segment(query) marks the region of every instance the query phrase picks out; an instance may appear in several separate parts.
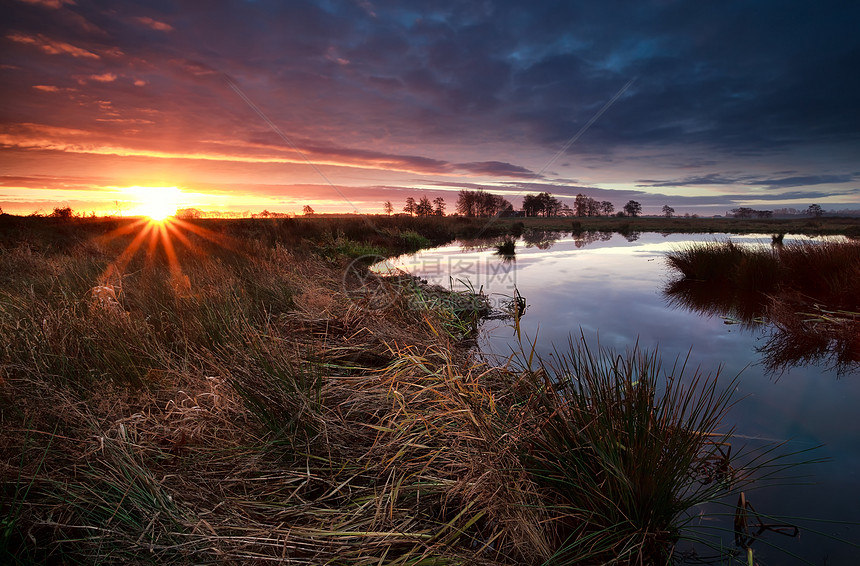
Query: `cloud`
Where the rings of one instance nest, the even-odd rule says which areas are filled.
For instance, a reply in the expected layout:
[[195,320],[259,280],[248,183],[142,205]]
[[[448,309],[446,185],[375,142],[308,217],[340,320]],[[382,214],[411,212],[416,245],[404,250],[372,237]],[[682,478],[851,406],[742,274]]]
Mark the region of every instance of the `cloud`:
[[[823,10],[809,3],[764,0],[754,8],[740,2],[698,6],[672,1],[647,2],[620,11],[611,3],[523,2],[498,0],[491,3],[354,1],[286,3],[268,0],[240,3],[149,3],[145,8],[121,3],[108,10],[83,2],[69,9],[63,0],[12,3],[0,37],[5,50],[0,91],[7,114],[22,122],[79,131],[3,130],[5,142],[32,160],[39,148],[74,155],[113,155],[206,161],[235,159],[241,163],[304,164],[304,159],[275,137],[223,80],[227,75],[288,135],[313,164],[350,167],[349,178],[377,176],[376,184],[393,182],[393,175],[466,183],[474,179],[512,191],[554,190],[565,195],[590,189],[603,200],[620,201],[666,188],[701,187],[716,204],[794,188],[821,193],[857,181],[856,155],[860,154],[860,73],[860,38],[852,27],[860,13],[860,6],[845,2]],[[638,79],[535,184],[530,166],[545,163],[633,76]],[[86,81],[76,90],[67,89],[79,78]]]
[[133,19],[143,25],[157,31],[169,32],[174,30],[173,26],[163,22],[154,19],[149,17],[138,17]]
[[38,5],[54,9],[58,9],[66,5],[74,5],[77,3],[73,0],[21,0],[21,1],[29,4]]
[[53,40],[41,34],[33,36],[20,33],[13,33],[6,36],[9,39],[18,43],[36,46],[44,52],[52,55],[67,54],[77,58],[101,59],[99,55],[65,42],[57,40]]
[[459,164],[455,167],[477,174],[489,176],[516,177],[536,177],[536,174],[530,170],[521,166],[498,161],[483,161],[485,162],[463,163]]
[[[203,140],[197,147],[189,146],[171,151],[149,147],[117,143],[104,134],[89,130],[50,126],[42,124],[25,123],[7,125],[0,132],[0,143],[7,147],[14,148],[100,155],[139,156],[161,159],[179,159],[249,163],[306,163],[423,174],[452,175],[458,170],[464,170],[471,174],[507,177],[531,177],[529,170],[512,164],[495,161],[474,163],[456,164],[443,160],[419,156],[398,154],[363,149],[318,145],[306,140],[299,143],[297,153],[283,143],[263,141],[247,142],[232,140]],[[154,124],[154,119],[111,117],[93,119],[98,122],[145,125]],[[99,101],[101,108],[113,116],[111,102]],[[210,147],[214,145],[225,148],[215,152]]]
[[783,188],[792,187],[811,186],[823,184],[840,184],[853,182],[858,178],[858,174],[847,174],[843,175],[819,175],[797,176],[775,179],[764,179],[752,181],[746,184],[778,189]]
[[746,179],[742,176],[730,176],[720,173],[711,173],[707,174],[687,177],[679,179],[666,179],[662,180],[646,179],[637,180],[636,187],[675,187],[694,186],[752,184],[754,183],[746,183]]
[[642,179],[637,181],[636,187],[674,187],[720,185],[741,185],[771,189],[778,189],[794,187],[811,186],[826,184],[840,184],[852,182],[858,178],[860,174],[826,174],[772,178],[762,178],[758,176],[748,174],[744,175],[737,174],[733,175],[727,175],[723,173],[712,173],[702,175],[685,177],[680,179],[666,179],[662,180]]
[[117,75],[110,73],[102,73],[104,74],[90,75],[88,78],[95,81],[104,83],[116,81]]

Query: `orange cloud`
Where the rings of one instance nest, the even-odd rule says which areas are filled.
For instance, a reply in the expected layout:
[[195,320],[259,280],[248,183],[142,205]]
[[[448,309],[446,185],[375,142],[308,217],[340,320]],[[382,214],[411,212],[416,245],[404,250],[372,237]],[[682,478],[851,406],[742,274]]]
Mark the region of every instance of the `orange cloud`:
[[[332,166],[377,171],[447,176],[472,175],[487,176],[492,174],[513,177],[534,176],[527,169],[501,162],[456,163],[418,156],[401,155],[358,149],[304,145],[296,151],[270,144],[249,142],[238,140],[200,140],[205,145],[194,148],[186,146],[185,150],[155,149],[144,138],[137,142],[144,146],[130,147],[127,136],[117,145],[114,134],[54,127],[40,124],[27,123],[7,126],[0,130],[0,143],[8,148],[55,151],[73,154],[84,154],[127,157],[262,164],[311,164],[317,166]],[[94,121],[102,123],[114,123],[129,126],[154,124],[150,120],[139,118],[124,118],[112,110],[109,101],[99,101],[100,107],[107,115]],[[223,151],[210,151],[212,145],[223,147]],[[139,130],[126,130],[126,134],[139,133]]]
[[59,9],[65,4],[71,5],[75,5],[77,3],[73,0],[20,0],[26,3],[36,5],[41,5],[50,8],[55,9]]
[[170,25],[166,23],[155,20],[149,17],[138,17],[134,19],[140,23],[155,30],[164,32],[173,31],[174,28]]
[[109,122],[113,123],[134,124],[154,124],[155,122],[150,120],[129,118],[130,119],[118,118],[96,118],[95,121],[98,122]]
[[50,39],[42,34],[31,36],[20,33],[7,34],[7,38],[18,43],[33,45],[39,48],[44,52],[52,55],[63,54],[67,54],[77,58],[85,58],[100,59],[99,55],[65,42]]
[[52,85],[34,85],[33,88],[39,90],[46,92],[60,92],[60,88]]
[[92,132],[71,128],[26,122],[7,126],[6,129],[13,136],[22,134],[25,132],[37,133],[49,136],[90,136]]
[[92,80],[100,82],[112,82],[116,80],[117,76],[110,72],[99,75],[91,75],[88,77]]

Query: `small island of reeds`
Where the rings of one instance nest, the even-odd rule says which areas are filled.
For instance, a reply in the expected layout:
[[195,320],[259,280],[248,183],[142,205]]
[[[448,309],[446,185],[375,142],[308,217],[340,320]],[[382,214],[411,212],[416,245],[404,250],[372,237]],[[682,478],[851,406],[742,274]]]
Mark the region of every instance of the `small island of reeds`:
[[860,367],[860,240],[797,241],[785,243],[779,234],[770,245],[740,245],[728,240],[703,243],[675,250],[667,255],[668,265],[680,276],[669,283],[665,291],[671,302],[707,314],[724,316],[745,325],[768,323],[775,329],[762,349],[766,368],[777,373],[792,365],[824,360],[841,374]]

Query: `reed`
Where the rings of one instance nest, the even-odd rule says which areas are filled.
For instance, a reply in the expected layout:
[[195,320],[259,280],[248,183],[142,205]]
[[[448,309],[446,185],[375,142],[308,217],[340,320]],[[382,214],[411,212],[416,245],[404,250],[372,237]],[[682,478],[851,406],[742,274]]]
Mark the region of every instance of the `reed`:
[[780,374],[793,366],[823,361],[840,375],[856,371],[860,361],[860,346],[856,338],[860,333],[860,287],[860,242],[827,240],[823,242],[792,242],[775,246],[740,246],[730,241],[698,244],[672,251],[666,256],[667,264],[681,276],[668,283],[664,291],[671,302],[700,312],[730,317],[747,325],[768,322],[772,328],[768,341],[759,349],[765,356],[765,365],[770,372]]
[[529,381],[520,381],[521,406],[528,407],[528,417],[517,429],[528,429],[520,454],[521,463],[541,489],[547,510],[553,517],[554,542],[553,563],[607,562],[640,563],[669,560],[676,542],[681,538],[694,508],[723,496],[744,473],[729,476],[727,459],[722,472],[713,465],[726,459],[720,449],[730,441],[732,431],[721,423],[731,402],[732,382],[718,386],[716,377],[702,376],[698,371],[687,377],[683,361],[663,371],[659,355],[634,349],[623,355],[599,347],[595,352],[581,340],[570,344],[569,352],[556,353],[552,362],[538,359],[523,365]]
[[496,251],[496,255],[500,256],[504,258],[511,258],[515,257],[516,251],[516,240],[512,238],[508,237],[503,240],[495,245]]

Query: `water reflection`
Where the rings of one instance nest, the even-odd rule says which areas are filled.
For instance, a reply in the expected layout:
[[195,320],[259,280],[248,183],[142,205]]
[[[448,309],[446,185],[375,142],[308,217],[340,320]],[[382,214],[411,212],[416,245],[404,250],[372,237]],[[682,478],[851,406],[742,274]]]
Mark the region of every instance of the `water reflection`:
[[764,322],[763,317],[766,313],[766,296],[760,293],[744,287],[734,287],[723,282],[700,281],[684,279],[676,279],[668,283],[662,290],[668,305],[674,308],[682,308],[700,315],[723,318],[726,324],[737,324],[745,330],[753,330]]
[[479,237],[477,238],[473,238],[463,239],[459,241],[461,252],[472,252],[488,250],[496,246],[499,240],[498,237]]
[[501,258],[504,263],[509,263],[516,260],[516,240],[511,237],[506,237],[505,239],[495,245],[496,250],[495,255]]
[[[709,372],[719,367],[727,378],[741,373],[736,398],[740,401],[725,423],[735,428],[737,447],[757,448],[774,439],[786,443],[786,450],[802,450],[824,445],[814,456],[830,458],[831,463],[802,469],[797,473],[811,475],[816,485],[777,487],[757,490],[753,504],[768,516],[815,517],[843,523],[801,522],[802,540],[790,540],[787,546],[798,558],[793,560],[765,545],[758,548],[761,564],[860,563],[860,550],[833,540],[860,540],[856,501],[860,500],[856,471],[860,468],[860,445],[857,441],[856,407],[860,394],[860,379],[831,379],[816,362],[793,367],[779,380],[768,379],[762,359],[768,353],[756,351],[768,342],[773,323],[756,322],[766,306],[762,298],[735,288],[735,298],[724,287],[675,289],[679,308],[668,308],[665,290],[670,273],[665,266],[665,254],[679,246],[729,236],[643,233],[634,243],[621,235],[580,231],[551,243],[551,249],[529,248],[519,239],[516,244],[516,261],[506,262],[494,253],[500,238],[489,239],[483,247],[462,249],[459,243],[399,258],[395,263],[411,273],[448,287],[462,277],[489,295],[496,309],[511,309],[510,299],[519,291],[528,299],[528,315],[519,319],[520,341],[511,319],[485,321],[478,335],[479,346],[488,358],[501,363],[523,346],[550,360],[556,351],[553,345],[565,345],[571,335],[584,335],[590,343],[623,351],[634,343],[647,350],[658,349],[667,364],[690,355],[688,365]],[[771,234],[731,236],[737,243],[770,245]],[[732,513],[726,519],[707,525],[726,533],[725,545],[732,545]],[[682,296],[698,298],[681,305]],[[768,544],[781,545],[768,533]]]
[[574,244],[578,249],[595,242],[607,242],[611,240],[614,233],[610,231],[583,231],[579,230],[572,233]]
[[[744,330],[761,330],[766,341],[755,349],[762,356],[761,363],[769,375],[781,375],[793,367],[815,365],[840,376],[860,372],[860,315],[853,306],[857,299],[854,293],[845,296],[845,285],[835,285],[829,280],[840,277],[846,268],[837,266],[804,275],[799,281],[792,280],[796,275],[779,269],[779,262],[787,263],[793,259],[788,254],[803,251],[803,247],[783,250],[782,238],[774,238],[775,253],[754,255],[729,242],[679,250],[670,254],[670,269],[683,274],[663,287],[664,298],[671,307],[680,308],[705,316],[722,318],[726,324],[737,324]],[[814,301],[810,296],[824,296],[826,301],[837,306],[829,310]],[[725,261],[727,254],[744,255],[738,267]],[[839,289],[828,296],[820,289],[826,285],[818,280],[826,281],[828,290]],[[708,261],[715,265],[703,265]]]
[[[501,240],[497,237],[490,237],[472,238],[460,240],[460,249],[464,252],[474,252],[495,249],[499,257],[514,255],[509,249],[500,253],[500,246],[504,245],[509,246],[520,241],[526,249],[549,250],[562,241],[568,242],[572,241],[575,247],[579,249],[597,242],[609,242],[616,233],[612,231],[589,231],[576,228],[578,223],[574,222],[573,228],[571,232],[553,230],[528,230],[516,237],[508,236]],[[618,231],[618,233],[629,242],[637,241],[641,237],[641,232],[625,230]]]
[[781,375],[792,367],[812,365],[822,366],[840,376],[860,373],[860,314],[844,311],[829,311],[818,305],[806,312],[795,310],[801,306],[774,303],[770,307],[772,329],[765,345],[756,350],[763,355],[763,365],[769,373]]
[[554,246],[558,241],[566,236],[566,232],[559,231],[539,230],[529,230],[523,233],[522,238],[523,242],[527,248],[536,248],[542,250],[547,250]]

